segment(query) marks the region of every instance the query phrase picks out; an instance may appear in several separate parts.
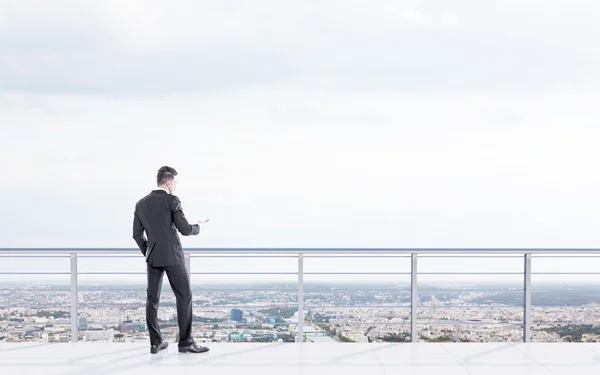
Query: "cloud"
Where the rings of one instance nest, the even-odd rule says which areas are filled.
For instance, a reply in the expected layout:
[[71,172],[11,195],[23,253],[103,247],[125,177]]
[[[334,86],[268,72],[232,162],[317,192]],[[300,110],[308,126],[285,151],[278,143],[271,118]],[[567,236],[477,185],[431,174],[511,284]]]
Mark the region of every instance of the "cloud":
[[[315,212],[326,206],[342,210],[375,207],[394,209],[405,207],[445,207],[476,212],[512,210],[524,203],[546,205],[558,189],[566,189],[559,194],[576,194],[577,190],[590,192],[598,185],[598,178],[588,173],[597,157],[593,141],[600,137],[594,120],[599,114],[593,105],[597,96],[563,96],[540,98],[465,97],[445,98],[312,92],[276,93],[268,90],[213,98],[207,96],[172,99],[121,100],[56,98],[40,101],[36,109],[17,112],[7,120],[20,118],[23,123],[7,132],[6,138],[12,141],[2,149],[2,158],[16,160],[5,168],[6,184],[35,185],[60,192],[63,187],[54,181],[68,181],[85,191],[90,188],[117,192],[125,185],[143,187],[150,185],[157,166],[171,163],[181,170],[185,195],[194,186],[201,186],[204,195],[220,197],[222,203],[254,208],[264,196],[290,200]],[[26,96],[11,103],[33,101]],[[565,181],[580,181],[576,186]],[[565,128],[565,123],[577,124]]]
[[398,3],[394,2],[395,3],[388,3],[387,6],[389,13],[400,18],[401,20],[416,24],[427,24],[431,22],[431,20],[429,16],[425,14],[422,10],[414,7],[406,7],[402,6],[398,9]]
[[[214,93],[247,89],[275,87],[285,89],[302,87],[319,88],[326,90],[419,93],[512,93],[585,88],[597,90],[599,77],[594,74],[600,54],[589,46],[599,35],[592,14],[598,14],[596,6],[575,2],[572,6],[580,18],[565,17],[557,7],[545,6],[543,14],[535,7],[520,3],[518,15],[501,1],[488,2],[485,7],[466,0],[453,3],[453,9],[446,8],[447,2],[424,3],[385,1],[309,1],[292,4],[268,0],[249,3],[242,1],[225,2],[193,1],[166,2],[148,1],[82,3],[77,1],[37,2],[6,2],[1,13],[10,15],[0,28],[0,86],[3,90],[21,92],[97,94],[122,96],[159,95],[167,93]],[[447,28],[461,17],[461,28]]]
[[457,16],[453,14],[448,13],[444,13],[446,14],[443,14],[442,19],[443,24],[453,26],[458,25],[459,21]]
[[[180,170],[179,192],[190,220],[212,218],[213,227],[201,238],[188,240],[194,246],[593,246],[599,220],[598,175],[591,173],[599,156],[595,143],[600,136],[595,120],[598,116],[597,96],[525,97],[431,97],[303,92],[285,93],[266,90],[233,95],[167,98],[110,99],[93,97],[3,96],[3,101],[11,103],[12,112],[0,112],[11,123],[17,119],[19,126],[1,129],[6,143],[0,152],[0,159],[7,160],[0,178],[4,195],[14,198],[2,203],[5,246],[83,246],[93,237],[95,246],[132,246],[129,232],[131,211],[135,201],[153,187],[155,170],[164,163]],[[36,236],[27,236],[26,229],[36,227]]]

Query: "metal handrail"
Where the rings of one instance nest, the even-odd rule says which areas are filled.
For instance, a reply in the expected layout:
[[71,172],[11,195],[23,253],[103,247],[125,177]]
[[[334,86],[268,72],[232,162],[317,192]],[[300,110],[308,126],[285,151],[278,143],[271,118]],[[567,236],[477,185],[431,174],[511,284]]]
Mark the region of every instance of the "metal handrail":
[[[192,255],[206,253],[237,254],[250,253],[254,255],[261,254],[273,254],[282,253],[297,254],[301,253],[305,255],[312,254],[333,254],[337,253],[344,254],[383,254],[390,253],[410,255],[416,253],[420,255],[437,254],[443,255],[490,254],[498,255],[503,254],[563,254],[576,255],[595,254],[600,255],[600,248],[474,248],[282,248],[247,248],[216,247],[212,248],[186,248],[185,252]],[[0,248],[0,254],[26,253],[31,254],[60,254],[71,253],[80,255],[91,254],[103,254],[108,255],[133,253],[141,255],[140,250],[136,248],[80,248],[73,247],[69,248]]]

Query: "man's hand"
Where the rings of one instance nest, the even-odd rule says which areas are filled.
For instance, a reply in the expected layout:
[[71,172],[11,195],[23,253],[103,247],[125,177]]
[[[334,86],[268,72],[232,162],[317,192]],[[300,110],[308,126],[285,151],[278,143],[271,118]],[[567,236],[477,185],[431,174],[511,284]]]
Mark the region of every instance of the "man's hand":
[[200,230],[202,230],[204,226],[209,220],[210,219],[204,219],[206,220],[202,220],[198,221],[198,224],[200,228]]

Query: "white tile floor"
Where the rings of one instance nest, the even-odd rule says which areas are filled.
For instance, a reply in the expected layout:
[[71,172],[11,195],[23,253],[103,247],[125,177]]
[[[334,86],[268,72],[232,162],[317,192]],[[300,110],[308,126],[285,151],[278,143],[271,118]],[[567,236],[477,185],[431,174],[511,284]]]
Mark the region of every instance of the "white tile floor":
[[567,343],[563,344],[514,344],[504,343],[482,344],[465,343],[447,344],[424,343],[416,344],[350,344],[346,343],[318,344],[209,344],[211,351],[203,354],[178,354],[176,344],[171,344],[168,350],[155,355],[150,355],[148,345],[140,343],[130,344],[87,343],[69,344],[19,344],[1,343],[0,348],[0,374],[88,375],[105,374],[141,374],[145,375],[181,373],[198,374],[238,374],[283,375],[308,374],[312,375],[329,374],[360,374],[377,375],[381,374],[492,375],[500,374],[519,375],[575,375],[600,374],[600,344]]

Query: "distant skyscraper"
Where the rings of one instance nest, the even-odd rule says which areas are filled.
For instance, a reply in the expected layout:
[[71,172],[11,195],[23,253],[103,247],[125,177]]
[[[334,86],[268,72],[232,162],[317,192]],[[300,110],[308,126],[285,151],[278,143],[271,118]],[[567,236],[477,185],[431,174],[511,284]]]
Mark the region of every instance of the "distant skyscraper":
[[231,312],[231,319],[232,321],[241,322],[243,318],[243,312],[239,309],[232,309]]
[[88,323],[87,318],[83,317],[79,317],[78,325],[78,329],[83,331],[88,329]]

